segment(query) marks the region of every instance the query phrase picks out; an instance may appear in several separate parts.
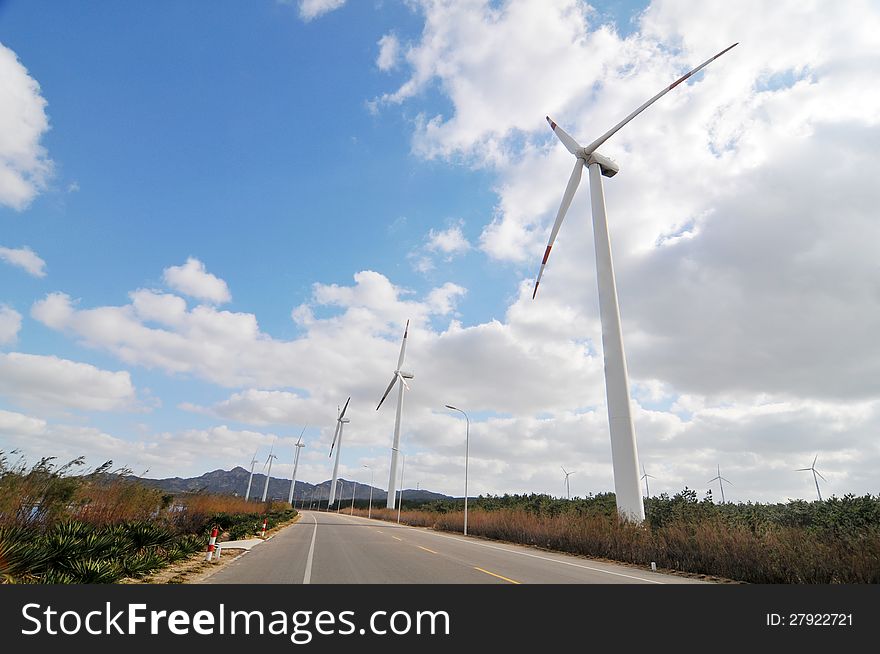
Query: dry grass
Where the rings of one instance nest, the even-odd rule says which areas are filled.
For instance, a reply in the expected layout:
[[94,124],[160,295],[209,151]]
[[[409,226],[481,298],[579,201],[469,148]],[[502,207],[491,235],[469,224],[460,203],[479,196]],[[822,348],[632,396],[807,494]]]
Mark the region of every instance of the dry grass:
[[[558,551],[642,565],[656,562],[659,567],[690,573],[722,577],[753,583],[880,583],[880,533],[876,528],[854,536],[841,536],[802,528],[770,525],[756,531],[744,525],[731,525],[720,519],[682,521],[652,528],[648,524],[638,525],[603,514],[579,515],[575,513],[547,516],[521,510],[505,510],[468,512],[468,531],[471,535],[540,547]],[[401,511],[401,523],[452,532],[463,532],[463,512]],[[373,509],[372,517],[396,522],[398,512],[386,509]],[[355,513],[365,516],[366,512],[359,509]]]

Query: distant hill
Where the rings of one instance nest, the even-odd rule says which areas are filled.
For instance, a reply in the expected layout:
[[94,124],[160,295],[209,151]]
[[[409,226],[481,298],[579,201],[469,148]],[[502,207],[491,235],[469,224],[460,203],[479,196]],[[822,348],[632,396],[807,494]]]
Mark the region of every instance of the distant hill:
[[[239,466],[227,471],[218,469],[193,478],[176,477],[161,479],[141,478],[144,484],[172,493],[208,493],[244,496],[247,489],[249,471]],[[306,501],[317,500],[325,501],[329,498],[330,480],[314,485],[297,479],[294,497],[297,503],[304,497]],[[355,492],[355,501],[368,500],[370,496],[370,485],[339,478],[336,493],[344,500],[351,501],[353,485]],[[290,480],[273,477],[269,481],[267,499],[287,500],[290,487]],[[453,499],[446,495],[422,489],[404,489],[403,500],[424,501],[439,499]],[[266,475],[254,473],[250,493],[251,498],[261,498],[266,480]],[[387,494],[385,490],[373,487],[373,502],[384,502]]]

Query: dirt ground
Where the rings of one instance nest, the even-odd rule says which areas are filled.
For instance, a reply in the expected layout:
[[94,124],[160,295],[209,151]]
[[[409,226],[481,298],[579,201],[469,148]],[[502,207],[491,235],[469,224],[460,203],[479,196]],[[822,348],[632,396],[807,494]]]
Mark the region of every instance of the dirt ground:
[[[141,578],[123,578],[116,583],[125,584],[179,584],[198,583],[210,576],[245,552],[247,550],[222,548],[221,558],[217,561],[205,562],[205,551],[199,552],[186,559],[165,567]],[[301,518],[299,514],[291,520],[281,523],[266,533],[266,541],[280,530],[297,522]],[[228,539],[228,534],[221,534],[218,538],[218,542],[221,546],[224,538]]]

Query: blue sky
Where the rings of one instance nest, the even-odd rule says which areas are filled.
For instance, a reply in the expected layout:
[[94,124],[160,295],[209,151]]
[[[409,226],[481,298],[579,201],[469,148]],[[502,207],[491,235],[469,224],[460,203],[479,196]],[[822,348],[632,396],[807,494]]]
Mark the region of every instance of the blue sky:
[[[718,463],[747,500],[809,495],[809,479],[778,477],[819,452],[832,492],[877,492],[860,445],[878,422],[877,356],[856,354],[841,343],[873,344],[868,335],[880,316],[870,288],[846,281],[874,276],[870,216],[877,194],[860,181],[875,168],[876,115],[867,31],[877,20],[876,7],[859,3],[839,15],[784,3],[755,24],[747,7],[732,9],[722,3],[538,2],[264,2],[89,4],[11,1],[0,4],[6,110],[0,113],[0,161],[24,187],[0,183],[0,349],[8,381],[0,385],[0,449],[114,460],[162,476],[246,464],[253,449],[289,446],[307,422],[306,480],[325,480],[336,404],[354,396],[343,476],[369,462],[386,473],[393,409],[373,410],[393,366],[404,321],[414,320],[410,354],[417,375],[406,405],[405,437],[421,486],[456,493],[461,457],[457,421],[441,411],[445,402],[469,406],[475,421],[477,492],[562,492],[558,463],[582,460],[573,493],[600,492],[611,484],[587,189],[581,189],[559,239],[537,303],[530,300],[532,282],[571,163],[542,120],[548,112],[578,139],[589,140],[697,62],[737,40],[743,45],[641,117],[606,146],[624,172],[606,187],[641,450],[660,490],[703,489]],[[833,232],[822,222],[822,188],[833,188],[846,208]],[[840,178],[802,163],[829,150],[844,152]],[[19,263],[28,249],[46,264],[41,277]],[[826,341],[844,312],[854,316],[837,341]],[[225,285],[231,299],[206,297],[206,286]],[[177,268],[189,271],[188,282],[169,282]],[[802,436],[818,420],[820,436]]]

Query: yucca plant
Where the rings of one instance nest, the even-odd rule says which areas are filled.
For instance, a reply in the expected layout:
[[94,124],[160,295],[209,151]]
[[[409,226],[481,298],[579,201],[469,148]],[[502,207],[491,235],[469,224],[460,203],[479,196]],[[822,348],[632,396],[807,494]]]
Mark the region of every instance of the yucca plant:
[[100,584],[105,583],[113,583],[124,575],[122,567],[117,562],[94,559],[80,559],[69,562],[65,570],[72,578],[74,583]]
[[171,544],[174,540],[174,535],[172,531],[164,527],[148,522],[132,522],[126,524],[126,534],[134,549],[139,550],[154,547],[165,547]]
[[154,551],[146,551],[129,556],[123,559],[121,566],[123,573],[127,576],[138,577],[153,571],[166,565],[168,561],[167,557],[160,554]]

